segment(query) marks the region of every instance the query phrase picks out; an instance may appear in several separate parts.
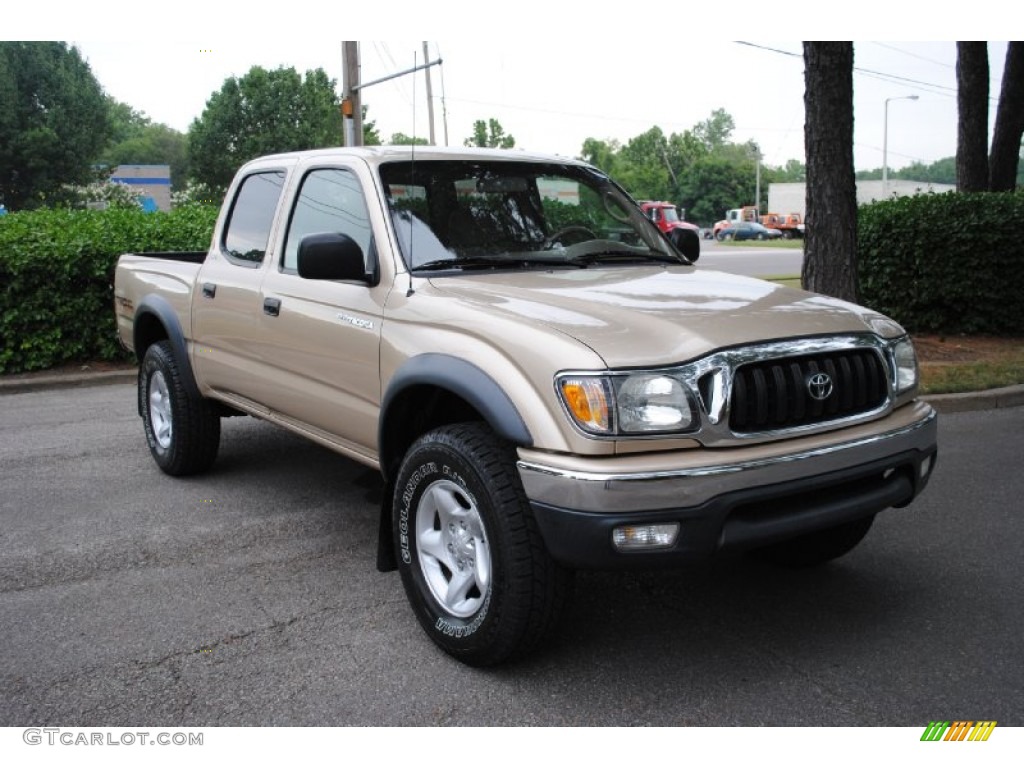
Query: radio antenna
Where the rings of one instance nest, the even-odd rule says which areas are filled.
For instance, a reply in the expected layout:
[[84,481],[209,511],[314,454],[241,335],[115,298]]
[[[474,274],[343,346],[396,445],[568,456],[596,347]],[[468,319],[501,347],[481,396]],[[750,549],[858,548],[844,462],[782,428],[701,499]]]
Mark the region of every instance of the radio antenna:
[[[414,75],[412,89],[412,137],[410,167],[410,183],[406,186],[407,194],[411,193],[415,177],[414,173],[415,169],[416,127],[416,78]],[[414,240],[413,233],[413,213],[410,209],[409,230],[409,248],[408,283],[407,298],[414,294],[412,271],[414,262],[413,255],[413,244]],[[413,71],[417,64],[417,56],[414,49]]]

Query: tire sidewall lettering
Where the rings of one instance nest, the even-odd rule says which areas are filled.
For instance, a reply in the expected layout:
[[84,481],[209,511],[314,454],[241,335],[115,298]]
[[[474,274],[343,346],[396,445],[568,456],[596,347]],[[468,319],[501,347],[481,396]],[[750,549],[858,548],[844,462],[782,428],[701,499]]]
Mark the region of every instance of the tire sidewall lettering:
[[[448,638],[456,640],[469,638],[477,633],[489,617],[493,590],[489,590],[479,610],[470,618],[465,620],[452,616],[437,606],[426,585],[421,583],[422,579],[414,549],[414,519],[418,503],[427,487],[435,481],[445,479],[457,484],[479,510],[478,496],[471,491],[464,473],[443,459],[425,458],[416,464],[396,493],[398,508],[396,532],[400,561],[403,569],[407,569],[430,612],[434,631]],[[488,528],[487,535],[492,535]]]
[[462,624],[455,623],[443,616],[438,616],[434,628],[446,636],[457,639],[468,637],[477,632],[487,617],[491,600],[492,592],[488,591],[483,604],[477,614],[468,623]]
[[424,481],[437,472],[437,464],[432,461],[426,461],[413,470],[401,491],[398,521],[398,532],[400,556],[404,564],[411,565],[412,557],[409,533],[410,527],[410,519],[413,507],[413,501],[418,502],[420,494],[416,493]]

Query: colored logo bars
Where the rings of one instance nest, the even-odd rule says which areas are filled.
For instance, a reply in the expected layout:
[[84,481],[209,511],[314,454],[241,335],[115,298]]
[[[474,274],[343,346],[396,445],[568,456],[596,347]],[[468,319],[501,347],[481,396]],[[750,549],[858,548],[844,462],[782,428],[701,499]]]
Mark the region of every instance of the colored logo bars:
[[947,721],[932,721],[926,728],[920,740],[925,741],[987,741],[997,724],[997,721],[957,721],[953,722]]

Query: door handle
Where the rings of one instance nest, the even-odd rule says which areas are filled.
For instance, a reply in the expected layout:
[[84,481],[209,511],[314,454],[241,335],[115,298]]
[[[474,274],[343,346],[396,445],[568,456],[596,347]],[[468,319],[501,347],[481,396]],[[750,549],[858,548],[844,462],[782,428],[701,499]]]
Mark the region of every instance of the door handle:
[[263,310],[265,314],[275,317],[279,315],[280,312],[281,300],[274,298],[265,298],[263,305]]
[[202,293],[203,297],[208,298],[214,298],[216,291],[216,285],[212,283],[203,283],[202,288]]

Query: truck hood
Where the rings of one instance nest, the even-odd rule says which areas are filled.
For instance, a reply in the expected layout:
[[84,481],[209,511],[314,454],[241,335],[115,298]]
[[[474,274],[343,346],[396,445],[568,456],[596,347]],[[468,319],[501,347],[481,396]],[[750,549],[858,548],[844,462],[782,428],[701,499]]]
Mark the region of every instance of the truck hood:
[[797,337],[871,332],[889,338],[904,334],[899,325],[879,314],[853,304],[760,280],[693,267],[632,266],[432,278],[431,284],[439,293],[487,312],[507,315],[519,332],[526,323],[539,329],[538,343],[542,343],[543,328],[554,329],[590,347],[610,368],[659,366],[685,362],[722,347]]

